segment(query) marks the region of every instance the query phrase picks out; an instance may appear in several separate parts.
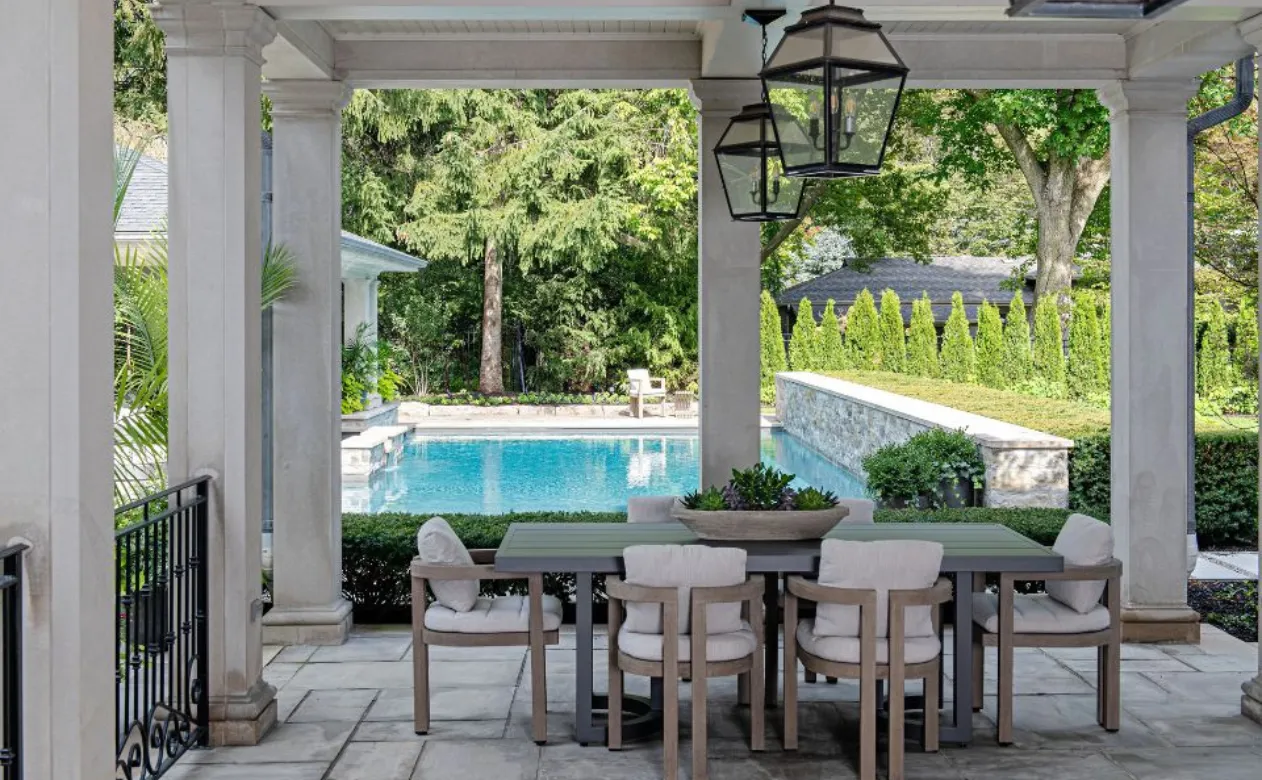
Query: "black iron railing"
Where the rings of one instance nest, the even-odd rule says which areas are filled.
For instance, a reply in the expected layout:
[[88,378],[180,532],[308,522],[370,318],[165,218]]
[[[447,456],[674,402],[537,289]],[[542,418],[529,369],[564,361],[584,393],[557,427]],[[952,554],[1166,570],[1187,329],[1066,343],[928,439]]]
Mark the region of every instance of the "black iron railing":
[[21,752],[22,744],[22,653],[23,629],[22,562],[27,545],[18,544],[0,551],[0,780],[19,780],[23,777]]
[[188,749],[206,744],[209,730],[208,691],[207,572],[209,476],[181,484],[118,509],[115,516],[128,524],[115,536],[116,590],[116,731],[118,747],[116,776],[122,780],[149,780],[162,776]]

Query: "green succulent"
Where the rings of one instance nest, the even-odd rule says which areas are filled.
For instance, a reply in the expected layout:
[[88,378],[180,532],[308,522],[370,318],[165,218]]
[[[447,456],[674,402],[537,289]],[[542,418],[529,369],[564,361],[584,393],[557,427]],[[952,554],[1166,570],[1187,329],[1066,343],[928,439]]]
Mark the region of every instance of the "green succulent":
[[685,508],[700,511],[720,511],[728,509],[722,490],[715,486],[711,486],[703,491],[695,491],[684,496],[682,502]]
[[793,504],[794,509],[800,511],[815,511],[829,509],[838,505],[838,499],[832,491],[821,491],[813,487],[808,487],[796,493]]

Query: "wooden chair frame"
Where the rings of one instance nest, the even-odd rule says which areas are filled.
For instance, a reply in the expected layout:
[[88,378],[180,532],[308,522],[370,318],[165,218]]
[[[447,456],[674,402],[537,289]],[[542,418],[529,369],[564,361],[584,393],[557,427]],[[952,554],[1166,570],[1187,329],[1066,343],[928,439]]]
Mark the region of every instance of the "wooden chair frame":
[[[692,780],[704,780],[707,776],[707,682],[709,678],[740,675],[742,697],[747,693],[750,699],[750,746],[753,751],[765,751],[764,632],[763,609],[764,581],[761,576],[751,576],[744,584],[721,587],[692,587],[690,601],[690,662],[678,659],[679,629],[678,587],[651,587],[629,584],[612,575],[605,582],[609,599],[608,640],[609,679],[608,749],[619,750],[622,746],[622,704],[625,673],[663,678],[664,778],[674,780],[678,777],[679,705],[677,680],[690,678],[692,693]],[[754,651],[745,658],[728,661],[711,662],[706,659],[707,629],[706,605],[737,603],[742,604],[742,616],[752,628],[756,641]],[[654,603],[663,606],[663,659],[659,662],[636,658],[621,652],[617,640],[623,621],[624,603]]]
[[[905,703],[903,693],[905,680],[924,679],[924,744],[928,752],[938,751],[941,690],[941,653],[932,661],[916,664],[904,664],[906,611],[910,607],[931,607],[935,634],[940,626],[940,605],[950,600],[953,591],[949,579],[941,578],[931,588],[911,590],[890,590],[889,595],[888,664],[876,663],[876,590],[831,587],[796,575],[787,579],[784,628],[784,748],[795,751],[798,746],[798,719],[797,662],[801,662],[807,672],[834,678],[858,679],[860,683],[860,780],[875,780],[877,760],[877,679],[888,679],[890,691],[888,710],[889,740],[889,758],[888,773],[890,780],[902,780],[904,772]],[[800,598],[816,603],[858,607],[860,611],[860,664],[830,661],[816,656],[799,647],[796,636]]]
[[[1112,559],[1109,563],[1097,566],[1078,566],[1066,564],[1063,572],[1040,574],[1001,573],[998,597],[998,633],[991,633],[975,623],[973,627],[973,709],[982,710],[984,698],[984,646],[998,647],[998,656],[997,741],[1002,745],[1012,745],[1013,717],[1014,647],[1053,648],[1097,647],[1097,721],[1106,731],[1115,732],[1120,729],[1121,565],[1120,560]],[[1016,582],[1093,581],[1106,581],[1104,602],[1109,612],[1110,626],[1102,631],[1071,634],[1043,633],[1015,633],[1014,628],[1014,598]]]
[[[545,631],[543,627],[543,586],[541,573],[507,573],[495,571],[494,564],[496,549],[470,550],[474,565],[462,566],[426,564],[418,557],[411,563],[414,693],[414,730],[419,735],[427,734],[430,727],[429,646],[475,647],[525,646],[530,649],[532,692],[532,736],[537,745],[545,744],[547,740],[547,704],[545,647],[559,644],[559,630]],[[424,626],[424,617],[428,604],[426,581],[460,581],[464,580],[526,580],[528,584],[529,622],[527,632],[475,633],[433,631]]]

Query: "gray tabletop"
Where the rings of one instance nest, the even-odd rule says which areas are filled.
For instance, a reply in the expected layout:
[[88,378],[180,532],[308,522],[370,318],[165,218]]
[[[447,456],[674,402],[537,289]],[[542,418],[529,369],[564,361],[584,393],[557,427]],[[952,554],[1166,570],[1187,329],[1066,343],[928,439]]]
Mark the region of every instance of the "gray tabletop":
[[[627,546],[645,544],[687,544],[700,542],[684,525],[675,522],[656,524],[587,523],[573,524],[512,524],[496,554],[496,570],[511,572],[567,572],[618,573],[623,570],[622,553]],[[1054,572],[1063,570],[1063,559],[1051,550],[1004,526],[989,524],[882,524],[837,526],[826,537],[859,541],[896,540],[910,539],[936,541],[944,545],[943,572]],[[813,573],[818,570],[820,542],[742,542],[704,542],[716,546],[738,546],[748,551],[747,570],[752,573]]]

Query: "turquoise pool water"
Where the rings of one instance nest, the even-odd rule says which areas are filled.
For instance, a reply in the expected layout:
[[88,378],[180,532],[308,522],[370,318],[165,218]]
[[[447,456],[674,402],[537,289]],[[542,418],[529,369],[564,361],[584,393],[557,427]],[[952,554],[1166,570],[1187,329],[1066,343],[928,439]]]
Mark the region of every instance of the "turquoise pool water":
[[[699,481],[699,445],[697,435],[614,435],[568,436],[414,436],[397,464],[377,474],[370,484],[343,486],[343,510],[356,512],[475,513],[494,514],[517,511],[625,511],[628,496],[682,494],[696,488]],[[797,475],[797,486],[810,485],[850,497],[865,495],[862,481],[785,432],[763,432],[762,461]]]

